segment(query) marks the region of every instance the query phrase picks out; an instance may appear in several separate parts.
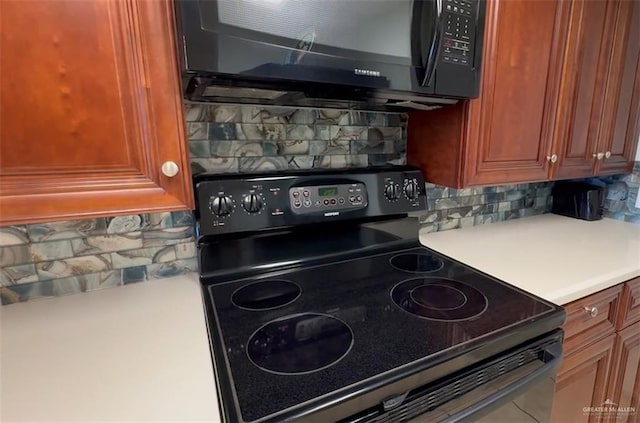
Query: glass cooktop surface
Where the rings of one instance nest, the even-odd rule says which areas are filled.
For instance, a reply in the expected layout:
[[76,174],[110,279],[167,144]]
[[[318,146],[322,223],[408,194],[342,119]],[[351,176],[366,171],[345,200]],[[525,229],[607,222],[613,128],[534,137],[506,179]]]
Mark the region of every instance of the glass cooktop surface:
[[255,270],[259,275],[238,280],[219,281],[203,286],[217,367],[223,367],[233,388],[234,405],[243,421],[256,421],[316,398],[363,383],[411,366],[426,368],[467,352],[486,340],[535,321],[558,309],[554,306],[425,248],[418,247],[325,264],[279,271]]

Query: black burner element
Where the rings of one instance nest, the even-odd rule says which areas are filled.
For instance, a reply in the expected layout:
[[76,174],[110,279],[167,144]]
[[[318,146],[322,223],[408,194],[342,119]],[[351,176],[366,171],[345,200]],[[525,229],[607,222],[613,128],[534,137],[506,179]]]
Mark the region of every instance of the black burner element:
[[252,283],[244,286],[236,290],[232,295],[231,301],[237,306],[244,309],[253,310],[266,310],[280,307],[290,303],[297,299],[301,295],[301,290],[300,286],[292,282],[284,280],[268,280]]
[[247,348],[247,353],[251,361],[257,366],[264,370],[281,374],[298,374],[314,372],[333,365],[345,356],[350,350],[353,344],[353,334],[349,326],[342,321],[332,316],[313,313],[303,313],[274,320],[266,324],[259,329],[250,337]]
[[408,312],[419,317],[433,320],[450,321],[468,320],[477,317],[487,309],[487,299],[480,291],[464,283],[453,280],[441,278],[430,278],[426,277],[406,280],[394,286],[391,291],[391,296],[396,305]]
[[390,260],[390,264],[395,268],[404,271],[416,273],[424,273],[438,270],[443,267],[443,261],[437,257],[431,255],[427,253],[406,253],[393,256]]

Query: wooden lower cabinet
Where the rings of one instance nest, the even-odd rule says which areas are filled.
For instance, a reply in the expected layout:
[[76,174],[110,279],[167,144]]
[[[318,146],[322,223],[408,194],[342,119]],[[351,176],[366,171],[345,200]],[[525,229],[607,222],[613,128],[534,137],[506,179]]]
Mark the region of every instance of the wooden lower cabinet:
[[613,355],[615,335],[611,335],[564,357],[563,363],[558,373],[551,422],[558,423],[600,422],[596,416],[583,413],[583,407],[600,407],[606,399],[607,391],[607,383]]
[[640,422],[640,321],[621,331],[616,335],[614,351],[615,360],[614,365],[616,372],[612,374],[609,392],[609,397],[616,405],[616,407],[625,408],[631,407],[636,411],[627,413],[624,410],[619,413],[616,419],[609,419],[612,421],[629,423],[634,422]]
[[640,277],[638,277],[626,282],[622,292],[620,304],[620,310],[616,326],[617,330],[620,330],[628,326],[640,321]]
[[[564,350],[565,354],[563,362],[557,374],[556,387],[551,422],[556,423],[577,423],[581,422],[616,423],[640,423],[640,306],[637,301],[640,296],[640,277],[626,282],[575,301],[565,306],[567,313],[567,320],[563,328],[565,332]],[[599,407],[602,409],[585,412],[584,407]]]

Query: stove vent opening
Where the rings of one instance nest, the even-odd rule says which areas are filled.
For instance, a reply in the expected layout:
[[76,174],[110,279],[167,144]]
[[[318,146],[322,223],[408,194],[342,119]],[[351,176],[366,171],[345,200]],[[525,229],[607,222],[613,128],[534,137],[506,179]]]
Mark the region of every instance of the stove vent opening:
[[205,88],[202,95],[205,97],[222,97],[231,99],[236,98],[243,98],[255,100],[260,100],[273,101],[287,94],[287,92],[283,91],[253,88],[231,87],[226,86],[210,85]]
[[509,356],[490,362],[482,367],[464,371],[456,377],[448,377],[410,391],[406,398],[400,406],[387,411],[383,409],[382,405],[374,407],[342,420],[338,423],[390,423],[405,422],[413,418],[434,410],[444,404],[476,389],[506,374],[536,361],[542,361],[547,348],[557,341],[552,340],[524,350],[519,351]]

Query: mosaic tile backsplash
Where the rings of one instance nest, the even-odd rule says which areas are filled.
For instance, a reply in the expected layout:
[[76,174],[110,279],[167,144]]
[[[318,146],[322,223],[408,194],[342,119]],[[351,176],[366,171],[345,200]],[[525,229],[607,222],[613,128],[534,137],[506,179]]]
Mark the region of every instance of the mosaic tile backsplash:
[[[83,292],[195,271],[196,267],[192,212],[174,212],[26,225],[0,228],[0,296],[3,305],[49,297]],[[192,170],[196,172],[208,171],[220,173],[255,172],[300,169],[362,167],[385,164],[405,164],[406,116],[402,114],[244,106],[185,104]],[[423,226],[432,232],[523,217],[548,212],[550,205],[552,183],[534,183],[458,190],[427,183],[428,208],[422,217]]]
[[423,229],[429,232],[434,232],[490,223],[543,214],[550,211],[552,199],[551,194],[553,182],[542,182],[479,188],[455,189],[426,183],[427,211],[421,218]]
[[605,184],[607,188],[607,196],[605,202],[605,211],[604,216],[610,218],[640,224],[640,208],[636,207],[636,200],[640,193],[640,162],[635,162],[633,172],[627,175],[621,175],[604,178],[597,178],[597,180],[590,180],[590,182],[595,183]]
[[205,171],[225,173],[273,171],[288,169],[341,168],[405,163],[406,115],[394,113],[379,113],[339,110],[328,110],[196,104],[186,104],[186,117],[192,168],[194,173]]
[[0,229],[0,297],[3,305],[35,299],[83,292],[162,277],[172,276],[196,270],[195,247],[193,232],[193,217],[191,212],[174,212],[125,216],[6,227]]

